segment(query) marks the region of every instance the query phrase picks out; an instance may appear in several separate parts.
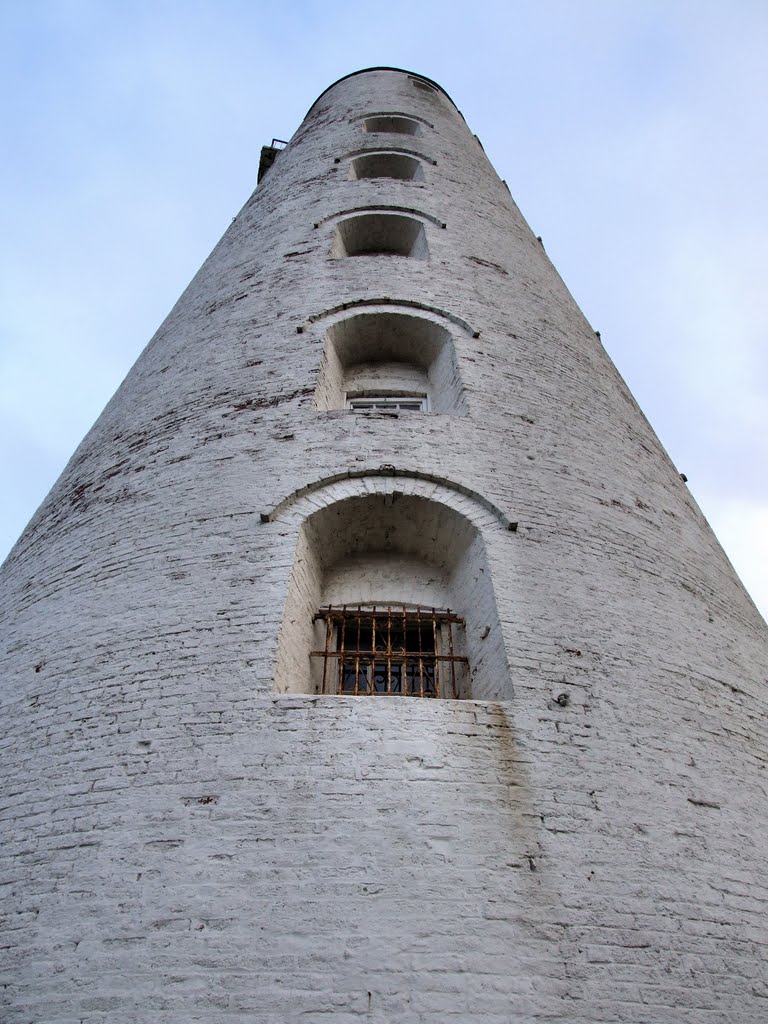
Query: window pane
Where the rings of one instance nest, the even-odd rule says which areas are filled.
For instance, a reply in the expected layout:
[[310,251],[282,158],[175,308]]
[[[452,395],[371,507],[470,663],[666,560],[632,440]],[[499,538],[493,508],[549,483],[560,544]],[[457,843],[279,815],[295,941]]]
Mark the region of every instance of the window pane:
[[[355,657],[354,654],[352,656],[346,655],[342,666],[341,681],[341,688],[343,693],[355,693]],[[369,688],[368,674],[369,668],[368,664],[358,660],[357,673],[358,692],[367,693]]]

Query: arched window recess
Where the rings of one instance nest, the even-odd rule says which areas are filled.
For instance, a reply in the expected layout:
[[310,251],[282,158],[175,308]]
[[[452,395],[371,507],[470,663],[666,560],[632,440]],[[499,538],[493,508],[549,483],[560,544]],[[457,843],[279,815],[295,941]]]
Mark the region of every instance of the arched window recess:
[[368,206],[339,211],[314,224],[314,228],[318,229],[328,222],[336,221],[329,254],[332,259],[366,256],[402,256],[425,260],[430,257],[425,224],[431,223],[444,230],[447,225],[434,216],[412,208],[396,206]]
[[362,213],[346,217],[337,223],[329,255],[333,258],[368,256],[403,256],[423,260],[429,257],[427,238],[423,222],[417,218],[388,210]]
[[506,649],[496,605],[487,544],[495,551],[511,537],[492,510],[457,492],[416,479],[366,478],[335,482],[296,500],[280,517],[285,526],[296,528],[293,566],[284,610],[274,677],[276,691],[337,696],[388,696],[453,699],[503,699],[511,695]]
[[351,159],[347,177],[352,180],[369,179],[391,179],[423,182],[425,178],[421,160],[414,156],[393,151],[381,150],[365,152]]
[[363,121],[363,128],[366,133],[393,134],[415,136],[421,135],[423,131],[422,124],[429,124],[412,116],[393,114],[379,114],[365,117]]
[[353,313],[332,323],[327,329],[315,396],[317,408],[323,410],[344,409],[363,414],[414,414],[431,412],[452,415],[466,415],[466,406],[453,336],[447,327],[432,318],[413,314],[412,309],[393,306],[385,311]]

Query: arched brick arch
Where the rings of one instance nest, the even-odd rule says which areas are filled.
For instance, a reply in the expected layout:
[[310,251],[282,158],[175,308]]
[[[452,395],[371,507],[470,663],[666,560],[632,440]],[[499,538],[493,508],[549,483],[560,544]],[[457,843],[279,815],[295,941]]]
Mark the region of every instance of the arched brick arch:
[[313,228],[317,229],[328,223],[351,217],[372,214],[394,215],[399,214],[419,219],[431,223],[441,229],[446,229],[446,223],[433,215],[416,208],[394,205],[380,205],[360,206],[346,208],[329,215],[314,223]]
[[306,322],[297,329],[299,334],[307,331],[318,322],[327,320],[334,322],[362,312],[371,313],[383,312],[406,313],[413,316],[420,316],[438,322],[444,321],[451,325],[456,326],[473,338],[478,338],[481,334],[461,317],[443,308],[411,299],[396,299],[389,297],[373,297],[348,302],[324,309],[310,316]]
[[412,470],[398,470],[393,467],[379,467],[325,477],[294,491],[262,517],[267,521],[275,521],[301,523],[310,515],[319,509],[351,497],[372,494],[389,495],[399,493],[426,498],[444,505],[459,513],[481,531],[502,529],[513,530],[517,527],[501,509],[477,492],[448,479]]

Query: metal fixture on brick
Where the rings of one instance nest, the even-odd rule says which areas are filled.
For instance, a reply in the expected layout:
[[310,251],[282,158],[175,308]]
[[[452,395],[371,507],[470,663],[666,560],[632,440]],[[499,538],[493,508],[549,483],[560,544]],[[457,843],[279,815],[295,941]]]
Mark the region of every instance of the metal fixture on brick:
[[464,620],[448,610],[404,605],[364,605],[335,607],[331,605],[315,614],[315,621],[324,620],[326,624],[325,649],[312,651],[310,655],[323,659],[322,693],[349,695],[387,695],[455,698],[459,696],[458,673],[468,670],[468,658],[455,653],[454,627],[464,627]]
[[369,394],[371,395],[347,396],[347,407],[353,411],[360,412],[392,413],[418,411],[426,411],[426,395],[422,394],[416,395],[401,395]]

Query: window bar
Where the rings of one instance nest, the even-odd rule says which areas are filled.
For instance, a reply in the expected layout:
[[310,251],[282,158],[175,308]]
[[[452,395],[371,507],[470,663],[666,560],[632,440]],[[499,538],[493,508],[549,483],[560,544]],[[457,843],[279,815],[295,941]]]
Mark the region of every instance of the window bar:
[[418,648],[419,685],[419,696],[424,698],[424,682],[423,661],[421,608],[417,607]]
[[325,650],[323,662],[323,673],[321,694],[325,694],[327,692],[326,688],[327,672],[329,660],[332,628],[332,607],[329,603],[328,612],[326,619],[326,629]]
[[406,605],[402,604],[402,664],[400,668],[400,695],[404,697],[409,696],[408,679],[408,621],[406,617]]
[[361,605],[358,603],[357,618],[357,639],[355,653],[355,685],[354,692],[357,697],[359,694],[359,676],[361,631]]
[[387,638],[386,653],[387,675],[387,682],[386,691],[387,695],[391,695],[391,656],[392,644],[391,621],[391,606],[387,605]]
[[342,608],[342,612],[340,632],[339,661],[339,671],[338,686],[337,693],[344,694],[344,662],[345,640],[346,614],[346,604]]
[[[322,692],[332,692],[332,662],[335,657],[338,663],[337,692],[349,695],[376,694],[401,694],[425,697],[440,697],[441,688],[445,690],[444,696],[458,699],[461,679],[456,667],[458,662],[468,668],[468,658],[457,653],[452,627],[465,621],[448,610],[402,605],[366,606],[360,603],[356,605],[328,606],[313,618],[326,618],[326,641],[323,649],[309,651],[312,657],[323,657]],[[443,686],[440,668],[442,662],[451,662],[450,682],[446,673]],[[449,627],[445,635],[440,632],[444,624]],[[427,640],[431,619],[431,641]],[[371,634],[370,646],[367,640],[369,627]],[[367,623],[363,631],[363,617]]]
[[375,652],[376,630],[376,606],[373,604],[371,621],[372,625],[371,630],[371,662],[369,686],[369,693],[375,696]]
[[452,622],[450,616],[450,609],[448,609],[449,616],[447,622],[448,620],[449,657],[450,655],[451,677],[452,697],[455,699],[457,695],[456,689],[455,666],[452,631]]

